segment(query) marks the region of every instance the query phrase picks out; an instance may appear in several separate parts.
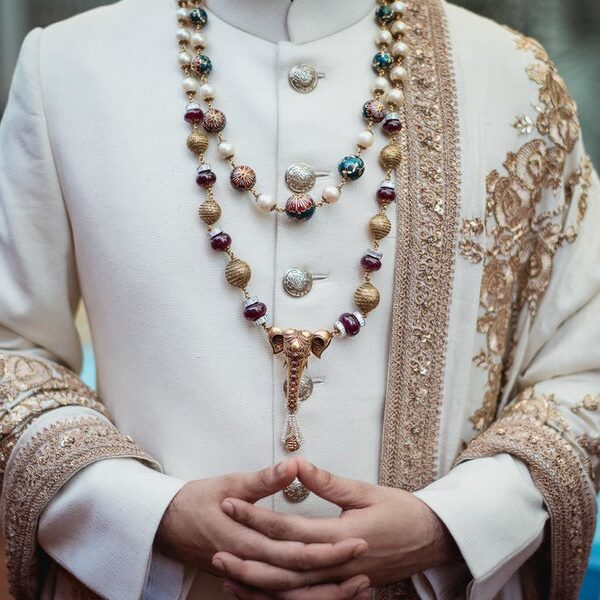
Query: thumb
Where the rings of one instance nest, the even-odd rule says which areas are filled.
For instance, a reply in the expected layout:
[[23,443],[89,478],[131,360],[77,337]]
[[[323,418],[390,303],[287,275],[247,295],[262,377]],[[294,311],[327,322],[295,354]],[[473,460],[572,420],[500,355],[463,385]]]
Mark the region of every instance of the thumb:
[[239,474],[237,498],[253,503],[262,498],[270,496],[284,488],[292,482],[297,475],[297,468],[295,459],[288,459],[278,464],[256,472]]
[[298,469],[298,477],[307,488],[322,498],[339,506],[343,509],[362,508],[372,504],[375,486],[364,482],[339,477],[314,465],[303,459],[297,459]]

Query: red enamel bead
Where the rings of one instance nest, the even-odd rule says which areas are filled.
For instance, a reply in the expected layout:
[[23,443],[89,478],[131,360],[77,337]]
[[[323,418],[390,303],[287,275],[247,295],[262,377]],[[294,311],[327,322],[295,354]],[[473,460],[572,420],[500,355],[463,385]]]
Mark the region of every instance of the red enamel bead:
[[396,195],[394,189],[389,187],[380,187],[377,192],[376,197],[380,204],[388,204],[392,202],[396,199]]
[[191,123],[203,121],[202,120],[204,116],[204,112],[199,108],[190,108],[186,110],[184,118],[187,122]]
[[382,263],[380,259],[376,257],[366,254],[361,258],[361,264],[366,271],[371,272],[379,271],[382,267]]
[[253,322],[266,315],[267,311],[267,307],[264,303],[260,302],[255,302],[255,303],[245,307],[244,310],[244,317],[249,321]]
[[214,250],[225,251],[229,249],[232,241],[229,234],[221,232],[211,237],[211,245]]
[[347,335],[350,336],[354,336],[359,333],[361,328],[360,323],[355,315],[351,313],[343,313],[339,318],[339,322],[343,325]]
[[216,181],[216,177],[215,173],[211,170],[205,170],[197,173],[196,181],[198,185],[202,187],[207,188],[211,187]]
[[382,126],[384,132],[390,135],[400,132],[402,129],[402,122],[398,119],[391,119],[384,122]]

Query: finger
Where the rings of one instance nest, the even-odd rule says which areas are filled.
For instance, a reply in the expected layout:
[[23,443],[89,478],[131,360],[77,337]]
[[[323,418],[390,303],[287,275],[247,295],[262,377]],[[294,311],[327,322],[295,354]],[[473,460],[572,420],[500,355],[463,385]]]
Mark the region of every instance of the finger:
[[301,457],[296,460],[299,478],[306,487],[322,498],[344,508],[362,508],[371,504],[374,491],[377,487],[364,482],[339,477],[327,471],[318,468]]
[[294,570],[315,570],[329,568],[346,563],[361,555],[368,549],[368,545],[364,540],[351,538],[333,543],[316,543],[306,544],[302,542],[273,540],[260,532],[242,525],[232,520],[232,526],[224,537],[224,547],[230,553],[243,559],[269,563],[277,566]]
[[368,578],[363,575],[359,575],[339,584],[324,584],[304,587],[289,591],[265,593],[231,580],[226,581],[225,587],[242,600],[265,600],[269,599],[286,600],[369,600],[371,595]]
[[281,540],[295,540],[305,542],[333,542],[341,539],[341,522],[339,518],[325,519],[308,518],[286,513],[278,513],[274,511],[256,506],[247,502],[234,498],[227,498],[221,504],[223,511],[238,522],[264,534],[272,539]]
[[257,588],[268,592],[272,590],[279,591],[290,590],[316,584],[336,578],[344,578],[350,576],[349,568],[344,566],[336,568],[335,577],[333,571],[326,570],[314,571],[297,571],[283,568],[262,562],[250,560],[244,560],[227,552],[219,552],[214,555],[212,563],[215,568],[221,571],[228,577],[248,586]]
[[235,475],[237,492],[236,496],[253,503],[262,498],[267,497],[283,489],[292,482],[297,475],[297,467],[295,459],[288,459],[278,464],[253,473],[242,473]]

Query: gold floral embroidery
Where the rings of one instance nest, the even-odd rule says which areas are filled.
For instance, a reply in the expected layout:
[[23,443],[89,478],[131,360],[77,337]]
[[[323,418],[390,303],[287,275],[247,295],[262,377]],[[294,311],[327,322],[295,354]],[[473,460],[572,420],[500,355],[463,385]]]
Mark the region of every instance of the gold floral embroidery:
[[48,411],[63,406],[77,406],[88,407],[106,416],[106,410],[94,391],[88,387],[70,370],[62,366],[16,354],[5,356],[0,355],[0,486],[7,461],[20,436],[35,418]]
[[528,388],[516,397],[506,408],[503,412],[503,416],[518,415],[526,415],[534,418],[544,425],[549,426],[561,433],[563,433],[569,430],[569,425],[562,415],[559,409],[559,404],[555,399],[554,395],[543,395],[535,396],[533,388]]
[[600,407],[600,394],[592,395],[588,394],[578,403],[571,408],[571,411],[576,414],[579,414],[582,410],[593,411],[597,411]]
[[106,418],[90,416],[82,418],[72,418],[56,422],[39,432],[18,452],[7,475],[0,506],[6,543],[6,556],[11,592],[15,598],[31,598],[38,597],[36,570],[36,534],[39,517],[47,504],[56,493],[70,478],[87,465],[106,458],[127,457],[139,459],[158,469],[157,464],[129,438],[121,434]]
[[600,437],[592,437],[587,434],[582,434],[576,437],[576,441],[589,455],[593,456],[600,457]]
[[[585,215],[592,171],[591,162],[586,157],[564,183],[564,199],[551,210],[543,210],[544,190],[557,190],[562,186],[566,157],[574,148],[580,133],[575,104],[570,98],[563,82],[545,51],[535,40],[518,36],[517,47],[533,51],[538,61],[528,69],[529,77],[540,85],[536,131],[545,138],[528,141],[516,152],[509,152],[504,165],[506,175],[494,170],[486,179],[487,197],[485,220],[464,220],[458,247],[463,257],[475,263],[484,263],[479,304],[482,311],[477,323],[477,330],[486,337],[486,347],[473,358],[475,364],[487,371],[487,383],[482,405],[470,419],[475,430],[482,431],[495,420],[498,399],[503,385],[503,374],[511,363],[510,350],[515,341],[511,336],[517,316],[525,305],[534,316],[551,279],[554,255],[562,245],[575,242],[581,222]],[[577,191],[579,195],[576,220],[570,224],[567,215]],[[522,129],[531,122],[523,116],[512,125]]]
[[552,406],[543,401],[531,410],[521,403],[521,408],[510,411],[472,441],[456,462],[496,455],[500,453],[509,453],[525,463],[537,487],[542,494],[551,519],[551,581],[550,600],[576,600],[584,575],[595,530],[596,498],[591,481],[591,466],[555,428],[547,426],[547,418],[554,419]]

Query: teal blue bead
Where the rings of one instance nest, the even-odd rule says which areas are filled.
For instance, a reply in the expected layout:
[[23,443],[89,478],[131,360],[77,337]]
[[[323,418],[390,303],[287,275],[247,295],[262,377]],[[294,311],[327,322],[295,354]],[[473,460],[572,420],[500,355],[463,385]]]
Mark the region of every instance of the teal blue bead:
[[193,72],[199,75],[205,74],[209,74],[212,70],[212,64],[211,59],[207,56],[203,54],[199,54],[194,57],[190,65]]
[[195,8],[189,12],[189,18],[192,24],[197,25],[203,27],[207,24],[208,18],[207,14],[205,10],[201,8]]
[[338,167],[339,173],[343,176],[351,180],[357,180],[363,175],[365,168],[364,162],[360,156],[356,155],[351,155],[343,158]]
[[376,19],[378,23],[383,25],[388,24],[394,20],[395,16],[393,9],[389,6],[380,6],[376,11]]
[[388,71],[394,63],[393,57],[389,52],[381,51],[374,55],[372,63],[373,69],[377,72],[384,71]]

